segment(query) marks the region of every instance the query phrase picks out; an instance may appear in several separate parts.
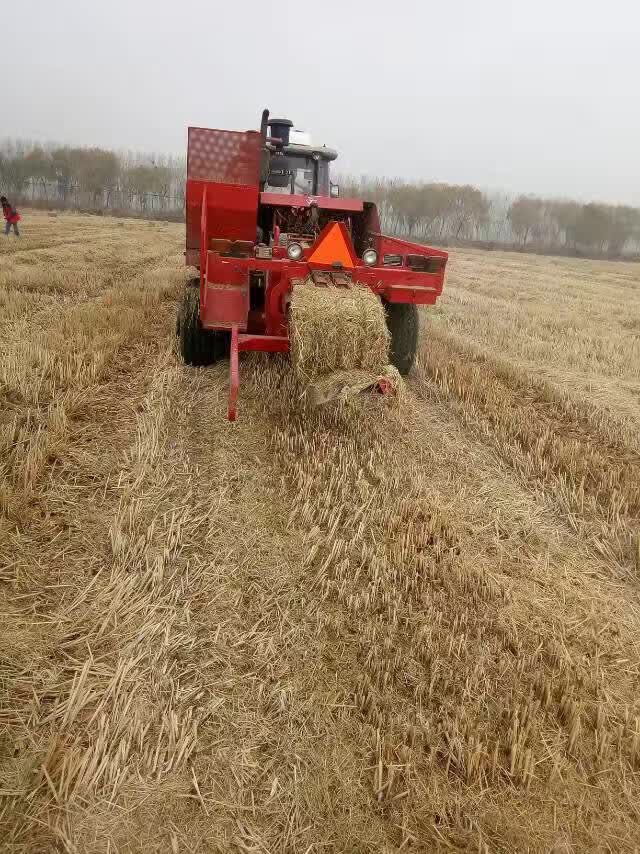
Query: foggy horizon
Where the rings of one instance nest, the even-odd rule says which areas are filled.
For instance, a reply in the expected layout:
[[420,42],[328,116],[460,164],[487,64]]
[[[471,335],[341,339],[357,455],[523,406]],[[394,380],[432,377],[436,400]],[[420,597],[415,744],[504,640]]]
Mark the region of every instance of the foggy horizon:
[[177,9],[168,4],[141,0],[133,6],[120,1],[90,10],[75,0],[63,0],[54,7],[38,1],[28,19],[12,5],[5,12],[4,64],[11,70],[4,93],[0,137],[185,156],[187,125],[243,130],[257,127],[263,107],[292,119],[297,127],[310,132],[314,142],[338,148],[336,173],[476,185],[490,191],[640,206],[637,153],[640,148],[640,117],[632,108],[640,63],[635,43],[640,32],[640,10],[628,1],[608,4],[606,18],[594,2],[539,3],[535,15],[504,0],[492,0],[480,6],[464,0],[451,12],[428,3],[326,2],[320,11],[286,1],[276,8],[253,2],[221,6],[187,0]]

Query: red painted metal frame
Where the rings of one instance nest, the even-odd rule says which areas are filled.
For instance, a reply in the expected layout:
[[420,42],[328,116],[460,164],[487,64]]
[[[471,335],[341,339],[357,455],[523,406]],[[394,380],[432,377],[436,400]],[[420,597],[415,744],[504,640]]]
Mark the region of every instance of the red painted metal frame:
[[446,261],[448,254],[446,251],[393,237],[391,237],[378,233],[373,233],[372,236],[376,239],[377,243],[376,248],[381,258],[386,254],[415,255],[422,255],[426,257],[437,257],[442,258]]
[[297,195],[261,192],[259,201],[261,205],[294,208],[308,208],[315,203],[320,209],[351,213],[358,213],[364,211],[364,201],[355,199],[337,198],[325,196]]
[[238,337],[238,347],[239,351],[252,351],[285,353],[289,352],[290,346],[289,338],[284,336],[266,335],[240,334]]
[[[211,321],[210,307],[214,301],[206,282],[233,282],[244,276],[248,282],[252,273],[263,273],[266,281],[264,313],[260,315],[262,328],[241,334],[238,323],[231,324],[230,377],[228,417],[233,422],[237,416],[237,401],[239,385],[239,352],[246,351],[279,352],[289,352],[288,319],[288,297],[296,280],[304,280],[316,270],[331,271],[326,265],[313,264],[307,261],[293,262],[288,259],[222,258],[217,252],[208,251],[203,268],[202,284],[204,299],[201,303],[201,322],[205,328],[214,329],[229,328]],[[434,304],[443,287],[444,267],[436,273],[415,272],[404,267],[369,267],[361,264],[344,272],[350,274],[352,282],[367,286],[389,302],[409,302],[417,304]],[[389,238],[389,242],[381,245],[398,251],[401,243],[407,254],[442,258],[445,263],[448,253]],[[380,388],[383,393],[388,389]]]
[[[283,299],[291,289],[293,280],[306,278],[315,270],[332,270],[327,265],[310,263],[306,261],[293,262],[287,259],[224,258],[211,251],[207,254],[206,269],[207,280],[211,282],[228,282],[236,280],[239,274],[243,274],[248,278],[251,273],[264,273],[268,280],[265,298],[265,329],[254,331],[269,335],[287,335],[286,308]],[[366,286],[389,302],[400,302],[420,304],[434,304],[442,291],[444,279],[444,269],[434,273],[415,272],[407,267],[371,267],[360,264],[352,269],[345,269],[351,276],[353,282]],[[447,255],[439,250],[428,250],[424,247],[408,244],[415,254],[446,259]],[[206,328],[216,328],[216,323],[208,316],[206,297],[201,306],[201,321]]]
[[197,267],[199,254],[202,250],[202,209],[205,205],[208,211],[206,237],[223,236],[232,239],[255,241],[259,190],[260,161],[263,143],[260,133],[256,131],[241,132],[191,127],[188,130],[186,203],[186,264]]
[[279,352],[284,353],[288,352],[290,347],[289,338],[285,337],[244,334],[239,334],[238,327],[235,323],[231,328],[230,353],[230,386],[228,404],[228,421],[235,421],[237,416],[237,401],[239,386],[239,351],[245,351]]
[[233,325],[231,332],[230,355],[230,387],[228,403],[228,421],[235,421],[237,413],[237,400],[239,385],[238,352],[238,329],[237,325]]
[[200,262],[199,266],[200,274],[200,304],[201,310],[205,307],[206,299],[207,264],[208,258],[206,238],[207,232],[207,214],[208,210],[207,199],[207,187],[206,184],[203,188],[201,211],[200,230],[200,241],[199,250]]

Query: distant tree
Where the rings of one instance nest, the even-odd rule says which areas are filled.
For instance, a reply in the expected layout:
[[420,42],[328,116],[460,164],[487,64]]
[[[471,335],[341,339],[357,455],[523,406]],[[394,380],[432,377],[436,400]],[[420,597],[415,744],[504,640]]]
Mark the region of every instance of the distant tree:
[[43,197],[48,199],[48,184],[55,179],[55,174],[51,155],[40,146],[36,146],[26,154],[24,159],[33,185],[39,186]]
[[149,196],[152,192],[157,192],[157,172],[155,166],[145,165],[137,165],[130,168],[127,172],[125,182],[131,196],[137,196],[142,211],[146,211],[148,206]]
[[9,188],[9,192],[17,196],[21,195],[28,184],[29,178],[29,169],[22,154],[13,156],[4,156],[0,157],[0,173],[2,177],[2,182]]
[[159,198],[161,208],[163,209],[167,206],[169,195],[171,191],[172,181],[172,176],[171,169],[159,159],[154,162],[155,175],[154,180],[154,192],[156,192]]
[[441,223],[447,214],[448,206],[448,186],[445,184],[430,183],[421,186],[419,192],[419,197],[422,207],[422,213],[421,220],[424,226],[425,233],[432,233],[436,227],[436,223]]
[[514,234],[524,249],[530,238],[539,237],[543,220],[544,208],[544,202],[540,199],[524,196],[520,196],[511,204],[507,216],[510,222]]
[[63,203],[65,204],[76,183],[79,169],[79,160],[82,156],[81,149],[73,149],[69,147],[60,147],[53,150],[51,154],[53,175],[54,174],[59,196]]
[[566,247],[575,249],[578,238],[578,224],[581,214],[581,207],[578,203],[571,201],[547,201],[546,205],[550,219]]
[[623,251],[627,243],[632,237],[640,235],[640,210],[625,206],[618,206],[609,209],[609,230],[607,244],[607,250],[610,255],[620,255]]
[[450,196],[452,228],[452,233],[456,240],[472,231],[477,230],[478,226],[486,220],[489,212],[488,200],[479,189],[470,185],[460,185],[451,188]]
[[96,207],[103,201],[106,194],[106,204],[109,205],[110,197],[117,183],[120,170],[119,158],[112,152],[98,148],[84,149],[77,157],[77,177],[82,189],[88,192],[92,198],[93,206]]
[[389,200],[394,209],[406,232],[410,236],[413,232],[416,226],[425,217],[425,201],[422,187],[417,185],[409,184],[404,184],[391,188],[389,192]]
[[583,206],[576,223],[576,243],[586,248],[601,253],[603,252],[608,240],[610,224],[609,214],[606,205],[591,203]]

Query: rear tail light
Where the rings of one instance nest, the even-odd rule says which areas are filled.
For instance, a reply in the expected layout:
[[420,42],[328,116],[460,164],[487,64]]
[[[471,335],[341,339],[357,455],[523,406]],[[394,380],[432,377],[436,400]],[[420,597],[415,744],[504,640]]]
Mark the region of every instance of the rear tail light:
[[387,254],[383,256],[383,265],[386,266],[399,267],[403,265],[403,259],[401,255],[395,254]]
[[223,257],[233,257],[237,258],[250,257],[254,248],[252,241],[238,240],[218,239],[212,238],[209,242],[209,249],[220,254]]
[[406,261],[411,270],[417,272],[434,273],[438,273],[445,267],[446,259],[438,256],[407,255]]

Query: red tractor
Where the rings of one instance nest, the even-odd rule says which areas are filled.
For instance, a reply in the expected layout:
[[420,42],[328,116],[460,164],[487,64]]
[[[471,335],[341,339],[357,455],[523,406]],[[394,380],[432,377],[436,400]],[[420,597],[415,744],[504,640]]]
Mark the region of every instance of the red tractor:
[[208,365],[220,358],[230,358],[229,420],[235,420],[238,388],[238,351],[289,352],[288,311],[292,289],[298,281],[312,281],[318,286],[348,287],[356,283],[369,287],[383,302],[391,338],[391,362],[405,376],[414,362],[418,339],[417,305],[433,304],[442,292],[447,252],[382,235],[376,204],[356,199],[339,198],[339,187],[330,181],[329,166],[338,153],[324,146],[313,145],[307,135],[294,130],[290,120],[270,119],[267,110],[263,112],[260,131],[240,132],[189,127],[186,202],[186,265],[198,268],[200,276],[189,283],[179,310],[177,327],[181,355],[188,365]]

